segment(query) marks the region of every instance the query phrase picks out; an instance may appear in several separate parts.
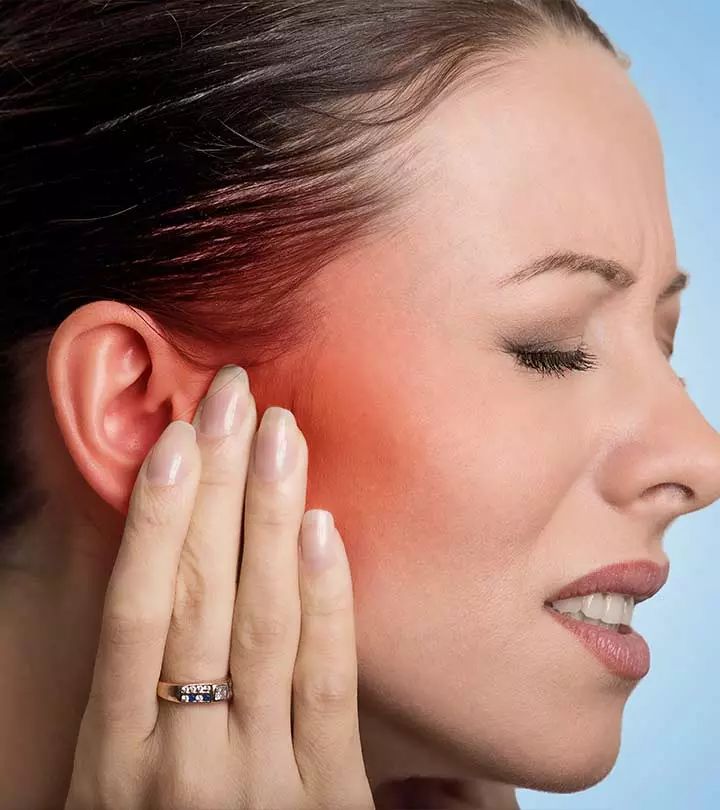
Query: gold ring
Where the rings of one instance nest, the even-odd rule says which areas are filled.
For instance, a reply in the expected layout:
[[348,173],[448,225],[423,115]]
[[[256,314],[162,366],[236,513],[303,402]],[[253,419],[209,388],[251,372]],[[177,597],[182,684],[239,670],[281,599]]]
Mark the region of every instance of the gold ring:
[[213,681],[182,683],[159,681],[157,688],[157,696],[170,702],[181,703],[206,703],[231,700],[233,694],[232,679],[229,677]]

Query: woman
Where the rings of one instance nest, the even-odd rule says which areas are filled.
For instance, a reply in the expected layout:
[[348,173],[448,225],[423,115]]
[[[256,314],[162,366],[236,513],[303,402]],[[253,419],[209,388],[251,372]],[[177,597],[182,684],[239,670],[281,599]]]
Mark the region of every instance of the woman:
[[[689,398],[669,363],[685,277],[678,273],[659,140],[651,117],[610,42],[570,0],[251,3],[39,0],[2,11],[3,73],[3,338],[7,356],[2,387],[5,565],[0,592],[5,694],[13,693],[2,735],[3,793],[18,807],[60,806],[68,789],[80,721],[87,704],[105,597],[137,474],[148,452],[171,421],[191,419],[217,368],[235,362],[247,369],[259,416],[272,404],[292,411],[308,447],[307,507],[330,510],[347,548],[355,598],[361,747],[371,788],[413,776],[462,778],[511,807],[511,785],[567,793],[604,779],[617,758],[623,707],[647,668],[647,649],[628,629],[633,601],[657,592],[668,574],[661,536],[673,520],[720,498],[720,439]],[[591,572],[625,562],[581,592],[618,594],[556,605],[579,590],[565,588]]]

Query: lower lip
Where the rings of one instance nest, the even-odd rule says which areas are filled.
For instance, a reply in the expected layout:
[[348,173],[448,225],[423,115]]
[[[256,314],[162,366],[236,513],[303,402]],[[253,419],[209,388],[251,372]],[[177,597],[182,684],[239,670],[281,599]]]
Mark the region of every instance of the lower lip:
[[545,609],[562,625],[579,638],[584,645],[614,674],[624,679],[638,681],[645,677],[650,669],[650,650],[644,638],[635,631],[626,634],[576,620],[545,605]]

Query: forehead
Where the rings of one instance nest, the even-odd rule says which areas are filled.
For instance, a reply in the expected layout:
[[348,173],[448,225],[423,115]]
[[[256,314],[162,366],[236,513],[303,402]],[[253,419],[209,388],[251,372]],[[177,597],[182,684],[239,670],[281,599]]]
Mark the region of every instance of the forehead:
[[418,226],[456,254],[461,246],[490,267],[526,260],[528,255],[563,248],[611,256],[640,270],[649,264],[665,276],[675,259],[659,137],[650,112],[623,67],[598,45],[580,40],[551,39],[484,74],[481,69],[468,74],[464,84],[445,98],[411,136],[419,150],[412,169],[418,182],[413,201]]

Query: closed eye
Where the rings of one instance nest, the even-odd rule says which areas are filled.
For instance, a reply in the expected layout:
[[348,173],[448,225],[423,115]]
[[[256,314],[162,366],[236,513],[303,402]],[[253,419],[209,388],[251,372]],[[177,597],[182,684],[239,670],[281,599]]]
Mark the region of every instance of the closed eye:
[[597,367],[599,358],[589,352],[587,346],[583,345],[571,350],[565,350],[546,344],[523,344],[512,341],[506,341],[506,352],[512,355],[520,366],[535,371],[544,377],[550,376],[563,377],[572,371],[579,372],[587,371]]
[[[579,372],[584,372],[598,367],[598,357],[590,352],[585,344],[571,350],[562,350],[546,343],[521,343],[510,340],[505,340],[505,351],[512,356],[521,367],[535,371],[543,377],[551,377],[562,378],[572,371]],[[667,359],[669,364],[675,347],[671,346]],[[687,383],[686,379],[677,375],[683,386],[687,389]]]

